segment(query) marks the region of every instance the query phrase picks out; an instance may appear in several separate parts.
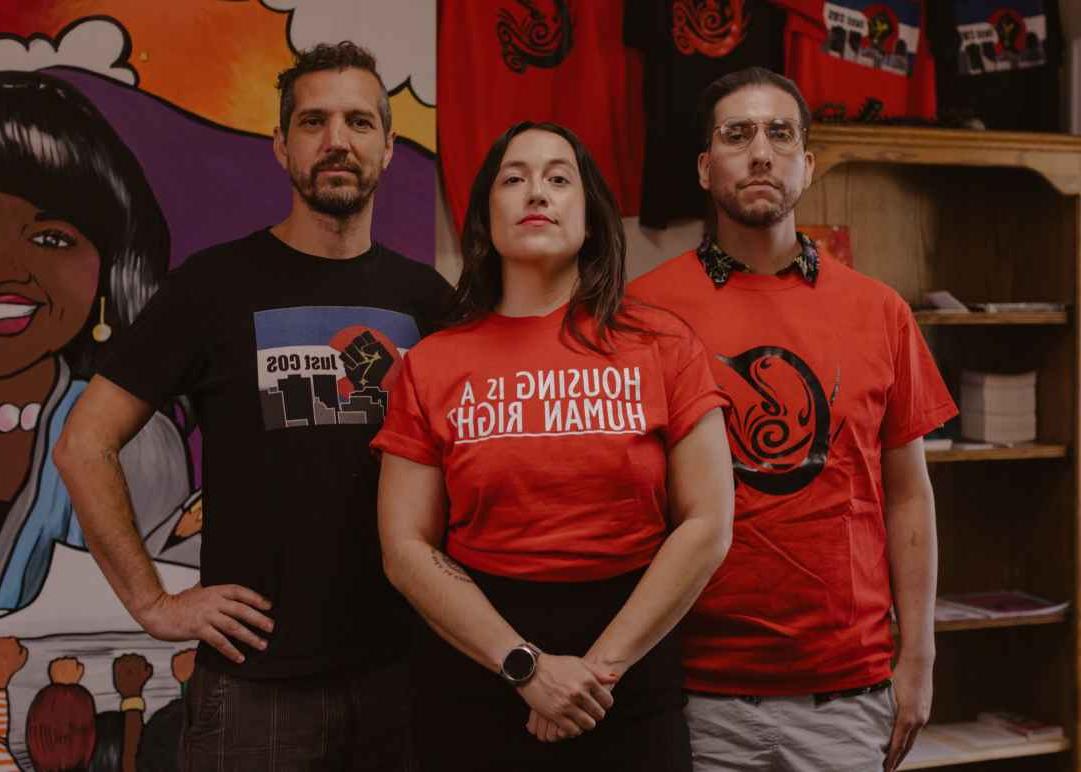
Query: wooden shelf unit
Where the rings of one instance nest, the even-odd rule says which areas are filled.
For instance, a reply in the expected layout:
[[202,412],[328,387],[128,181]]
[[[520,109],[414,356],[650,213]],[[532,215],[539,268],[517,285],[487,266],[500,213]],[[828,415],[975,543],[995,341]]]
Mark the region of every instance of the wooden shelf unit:
[[[1070,600],[1073,607],[1060,617],[951,623],[937,626],[938,632],[968,630],[964,635],[939,635],[932,723],[971,722],[981,710],[1009,710],[1065,727],[1067,739],[1047,744],[1033,743],[950,758],[935,766],[957,766],[997,758],[1033,756],[1017,762],[1019,769],[1047,772],[1077,769],[1078,707],[1081,701],[1078,672],[1079,531],[1078,480],[1078,375],[1081,348],[1075,314],[1071,312],[922,314],[917,319],[956,400],[962,368],[992,372],[1037,371],[1038,442],[1024,447],[928,452],[939,528],[939,592],[943,594],[1021,587],[1038,596]],[[1081,293],[1081,137],[891,127],[815,125],[808,145],[816,157],[816,180],[797,209],[797,222],[848,226],[857,270],[888,283],[908,302],[921,302],[927,291],[946,290],[967,302],[1055,302],[1075,310]]]

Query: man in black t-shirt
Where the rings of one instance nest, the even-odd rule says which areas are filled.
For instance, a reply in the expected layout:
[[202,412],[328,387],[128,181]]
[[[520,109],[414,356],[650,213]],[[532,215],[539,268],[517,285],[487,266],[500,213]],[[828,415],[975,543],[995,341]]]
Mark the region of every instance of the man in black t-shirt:
[[[404,666],[409,616],[382,574],[375,508],[378,468],[367,447],[385,415],[388,391],[402,354],[429,329],[450,289],[435,271],[371,242],[373,192],[395,148],[388,97],[370,53],[348,42],[305,51],[279,78],[282,111],[272,146],[293,184],[291,213],[282,223],[192,256],[171,274],[74,407],[55,454],[90,549],[128,612],[153,636],[166,640],[200,640],[195,670],[185,696],[181,768],[305,768],[398,770],[408,768],[407,680]],[[118,453],[158,406],[182,394],[191,397],[203,436],[203,516],[200,584],[177,594],[165,592],[136,529]]]

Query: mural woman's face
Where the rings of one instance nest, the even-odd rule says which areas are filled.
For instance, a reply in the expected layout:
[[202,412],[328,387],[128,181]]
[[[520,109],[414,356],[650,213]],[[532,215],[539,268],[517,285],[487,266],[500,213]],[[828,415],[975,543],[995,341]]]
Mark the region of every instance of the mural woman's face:
[[0,193],[0,378],[11,376],[61,349],[76,336],[85,323],[92,308],[97,290],[101,260],[96,248],[79,230],[69,223],[17,196]]

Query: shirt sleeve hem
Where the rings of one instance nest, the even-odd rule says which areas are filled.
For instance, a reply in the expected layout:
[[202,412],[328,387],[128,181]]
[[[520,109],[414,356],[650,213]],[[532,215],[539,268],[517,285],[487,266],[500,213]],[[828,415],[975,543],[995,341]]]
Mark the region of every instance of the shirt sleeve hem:
[[939,427],[959,413],[954,401],[950,400],[941,404],[926,414],[925,420],[905,430],[883,439],[883,447],[886,451],[899,448]]
[[375,452],[381,452],[402,457],[420,464],[436,467],[441,467],[439,454],[430,447],[414,439],[401,434],[382,430],[371,443],[370,448]]
[[702,394],[685,406],[676,414],[670,418],[666,436],[666,445],[670,449],[676,446],[697,424],[707,413],[716,408],[727,408],[727,401],[717,392],[710,391]]
[[126,392],[130,395],[150,406],[154,411],[159,411],[172,396],[168,394],[158,394],[155,390],[141,387],[123,374],[118,374],[106,366],[94,374],[100,377]]

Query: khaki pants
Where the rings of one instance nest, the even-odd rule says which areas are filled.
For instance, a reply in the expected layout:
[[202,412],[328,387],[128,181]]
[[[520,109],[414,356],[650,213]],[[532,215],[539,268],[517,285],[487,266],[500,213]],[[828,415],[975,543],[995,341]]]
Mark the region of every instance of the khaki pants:
[[881,772],[893,726],[896,704],[891,687],[873,693],[837,699],[817,705],[811,696],[763,698],[756,703],[736,698],[720,698],[691,695],[685,711],[690,731],[694,772]]

